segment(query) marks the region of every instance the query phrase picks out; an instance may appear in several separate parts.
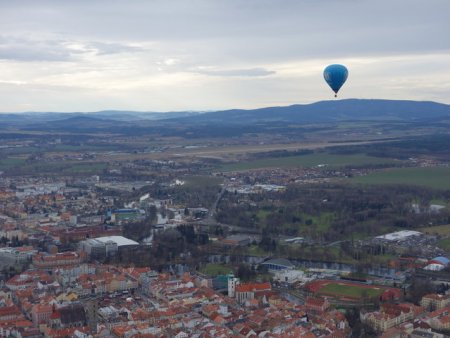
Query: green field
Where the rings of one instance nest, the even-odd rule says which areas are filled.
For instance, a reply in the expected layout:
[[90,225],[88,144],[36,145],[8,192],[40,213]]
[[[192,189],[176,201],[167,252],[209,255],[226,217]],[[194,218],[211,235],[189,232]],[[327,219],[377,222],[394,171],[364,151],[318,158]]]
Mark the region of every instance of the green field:
[[423,167],[418,168],[407,168],[389,169],[373,173],[366,176],[362,176],[353,178],[352,181],[356,183],[369,184],[394,184],[415,185],[438,189],[450,189],[450,168],[442,167]]
[[442,249],[445,250],[450,250],[450,238],[444,238],[446,239],[442,239],[438,241],[437,246]]
[[82,163],[70,165],[70,166],[64,169],[64,172],[71,173],[76,173],[91,174],[100,173],[102,170],[107,168],[109,166],[105,163],[93,163],[85,162],[87,163]]
[[76,145],[58,144],[45,148],[46,152],[91,152],[100,151],[98,152],[105,151],[117,151],[123,149],[127,148],[119,144],[110,145],[108,144],[101,144],[95,145],[91,144],[81,145]]
[[370,288],[354,285],[349,285],[336,283],[332,283],[327,285],[320,289],[320,293],[332,294],[339,297],[362,298],[366,298],[379,297],[385,290],[381,288],[380,289]]
[[[37,173],[42,174],[42,173],[54,175],[75,174],[84,174],[88,175],[99,174],[106,168],[108,167],[108,163],[92,162],[71,162],[67,161],[51,162],[26,162],[23,160],[13,165],[10,164],[10,166],[3,169],[10,169],[16,166],[19,168],[17,170],[13,170],[13,174],[18,175],[34,174]],[[12,160],[11,158],[6,160]]]
[[438,234],[444,236],[450,236],[450,224],[445,225],[434,226],[419,228],[418,231],[431,234]]
[[10,157],[12,158],[7,158],[0,160],[0,170],[3,170],[11,168],[18,166],[20,166],[24,164],[26,160],[22,158],[18,158]]
[[227,266],[221,264],[217,264],[209,263],[200,269],[200,272],[209,276],[226,275],[230,273],[233,273],[233,269]]
[[281,168],[312,167],[320,165],[325,165],[329,167],[356,166],[370,165],[391,164],[399,163],[401,162],[391,159],[373,157],[361,154],[351,155],[338,155],[325,153],[307,154],[306,155],[283,157],[269,158],[243,162],[237,163],[226,164],[220,167],[220,171],[240,171],[265,168]]
[[265,257],[269,255],[269,253],[263,250],[263,249],[256,245],[252,245],[247,248],[247,254],[251,256],[256,256]]
[[179,180],[185,181],[185,186],[188,187],[205,187],[216,186],[220,185],[223,181],[223,178],[219,177],[209,176],[189,176],[187,177],[182,178]]

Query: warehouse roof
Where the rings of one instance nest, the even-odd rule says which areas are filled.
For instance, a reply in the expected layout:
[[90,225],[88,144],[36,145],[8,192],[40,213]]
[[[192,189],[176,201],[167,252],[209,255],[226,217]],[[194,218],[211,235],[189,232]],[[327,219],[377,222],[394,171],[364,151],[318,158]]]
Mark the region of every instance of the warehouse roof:
[[399,231],[383,235],[379,236],[378,236],[375,238],[382,239],[392,241],[396,241],[405,239],[412,236],[417,236],[422,235],[422,233],[417,231],[409,230],[401,230],[403,231]]
[[105,237],[101,237],[95,238],[95,240],[105,243],[111,241],[116,243],[118,247],[123,246],[135,245],[139,245],[140,244],[130,239],[126,238],[122,236],[103,236]]

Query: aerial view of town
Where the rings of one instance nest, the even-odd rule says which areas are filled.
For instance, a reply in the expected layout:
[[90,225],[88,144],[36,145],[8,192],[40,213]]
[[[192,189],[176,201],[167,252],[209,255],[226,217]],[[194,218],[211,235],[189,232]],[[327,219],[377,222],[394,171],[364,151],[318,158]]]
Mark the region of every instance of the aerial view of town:
[[[150,338],[154,337],[195,338],[334,338],[367,337],[404,338],[449,338],[450,332],[450,43],[436,36],[450,29],[450,4],[445,1],[341,1],[181,1],[28,1],[0,1],[0,246],[0,337],[29,338]],[[342,25],[342,36],[330,35],[332,25]],[[383,13],[382,26],[374,19]]]

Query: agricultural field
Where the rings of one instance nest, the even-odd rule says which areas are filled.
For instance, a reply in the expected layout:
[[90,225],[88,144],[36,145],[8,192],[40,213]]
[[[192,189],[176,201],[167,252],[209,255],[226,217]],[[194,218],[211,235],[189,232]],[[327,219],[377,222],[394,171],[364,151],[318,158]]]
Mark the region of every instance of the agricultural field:
[[378,185],[383,184],[398,184],[422,186],[437,189],[450,189],[450,168],[444,167],[418,167],[416,168],[403,168],[389,169],[373,173],[366,176],[354,177],[351,182],[357,183]]
[[320,166],[331,167],[355,166],[355,167],[367,165],[393,165],[401,163],[401,161],[390,159],[374,157],[361,154],[342,155],[323,153],[316,153],[304,155],[283,157],[275,157],[243,162],[227,164],[220,167],[220,171],[242,171],[255,169],[272,168],[281,168],[312,167]]
[[186,188],[187,187],[207,187],[216,186],[220,185],[223,181],[223,179],[219,177],[207,176],[203,176],[197,175],[199,176],[191,176],[185,177],[181,180],[184,180]]
[[100,173],[102,170],[107,168],[109,166],[105,163],[92,163],[87,162],[83,163],[71,165],[70,167],[64,169],[64,172],[67,173],[91,174]]
[[14,157],[9,157],[11,158],[7,158],[0,160],[0,170],[4,170],[12,168],[23,165],[24,164],[26,160],[24,158]]
[[13,175],[26,175],[38,173],[42,174],[44,173],[47,175],[72,175],[76,174],[81,175],[90,175],[99,174],[108,167],[108,163],[92,162],[72,162],[68,161],[54,162],[34,162],[26,163],[24,160],[14,166],[8,167],[4,169],[8,169],[15,168]]

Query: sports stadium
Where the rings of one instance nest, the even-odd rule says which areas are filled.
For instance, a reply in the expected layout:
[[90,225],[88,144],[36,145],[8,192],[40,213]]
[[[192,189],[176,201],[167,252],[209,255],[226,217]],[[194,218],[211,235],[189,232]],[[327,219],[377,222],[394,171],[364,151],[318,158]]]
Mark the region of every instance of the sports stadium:
[[376,299],[382,301],[396,300],[400,299],[402,292],[400,289],[396,288],[380,286],[341,280],[315,280],[305,285],[304,289],[308,294],[312,295],[325,296],[343,302],[357,302],[370,299]]

